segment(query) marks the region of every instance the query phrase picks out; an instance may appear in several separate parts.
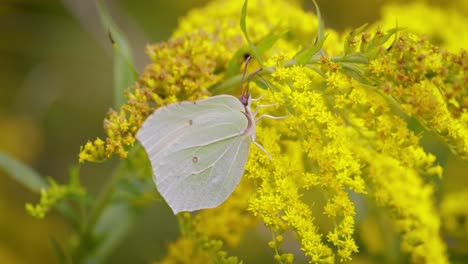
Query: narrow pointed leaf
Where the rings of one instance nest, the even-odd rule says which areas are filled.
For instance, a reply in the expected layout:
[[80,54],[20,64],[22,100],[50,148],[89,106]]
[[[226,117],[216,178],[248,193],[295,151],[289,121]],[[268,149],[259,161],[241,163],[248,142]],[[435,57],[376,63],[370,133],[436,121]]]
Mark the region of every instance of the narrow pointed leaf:
[[268,50],[269,51],[278,40],[287,33],[287,31],[279,32],[278,34],[277,30],[279,30],[275,27],[272,31],[260,40],[257,45],[257,49],[260,54],[261,55],[265,54]]
[[367,85],[372,85],[372,83],[366,76],[365,69],[355,64],[351,63],[340,63],[341,69],[345,74],[351,77],[361,83]]
[[81,226],[81,220],[74,208],[70,206],[70,204],[65,201],[61,201],[63,202],[58,203],[55,207],[60,214],[65,218],[66,218],[73,228],[74,230],[79,231]]
[[135,221],[138,211],[126,204],[112,204],[106,208],[96,225],[94,232],[95,236],[99,238],[99,242],[97,245],[96,250],[94,250],[93,255],[88,257],[87,261],[97,263],[103,263],[105,260],[119,244],[123,242],[124,239],[128,234]]
[[267,80],[266,82],[266,80],[262,78],[259,78],[255,80],[256,85],[262,89],[266,90],[270,88],[271,87],[268,82]]
[[65,251],[61,245],[56,239],[52,238],[50,238],[50,242],[52,246],[54,252],[57,258],[57,262],[60,264],[66,264],[68,263]]
[[114,64],[113,62],[114,100],[114,107],[118,107],[124,103],[125,103],[124,90],[135,82],[138,78],[138,74],[134,66],[130,47],[127,39],[124,35],[118,28],[107,11],[102,0],[98,0],[97,3],[99,14],[104,28],[108,31],[110,40],[112,43],[114,49],[113,56]]
[[325,38],[319,41],[314,45],[308,48],[307,48],[295,56],[295,59],[298,64],[305,64],[309,62],[313,57],[315,55],[322,49],[323,44],[326,39],[326,36]]
[[318,5],[315,0],[313,0],[313,3],[316,9],[318,21],[318,29],[317,38],[318,38],[317,42],[324,41],[325,37],[325,27],[323,19],[321,15],[321,13]]
[[263,61],[261,55],[258,50],[254,43],[251,40],[247,32],[246,19],[247,12],[248,0],[245,0],[243,6],[241,14],[240,26],[243,33],[248,43],[251,50],[252,54],[258,61],[261,66],[263,66]]
[[48,185],[44,178],[39,174],[31,168],[25,164],[11,157],[5,153],[0,152],[0,170],[3,171],[17,181],[30,190],[34,192],[39,193],[41,189],[46,188]]
[[375,36],[369,43],[369,50],[378,48],[379,47],[384,44],[395,34],[402,30],[399,28],[393,28],[388,31],[382,36]]
[[368,23],[365,23],[365,24],[351,31],[347,37],[344,43],[344,53],[345,55],[348,54],[349,50],[353,43],[352,43],[354,38],[358,35],[362,33],[367,29]]
[[340,62],[348,63],[367,64],[369,63],[369,58],[365,55],[359,52],[357,52],[341,57],[334,57],[332,60],[337,63],[342,63]]
[[[239,48],[228,63],[226,69],[225,77],[226,79],[236,75],[241,72],[240,67],[245,60],[245,56],[249,54],[250,50],[250,46],[244,46]],[[257,50],[261,56],[270,50],[273,46],[286,32],[286,31],[278,33],[276,32],[277,28],[275,28],[259,41],[257,45]]]
[[309,62],[311,58],[321,50],[324,43],[327,37],[325,34],[325,29],[323,20],[321,15],[320,10],[315,0],[313,0],[316,9],[318,22],[317,31],[317,35],[316,39],[315,44],[302,50],[295,55],[294,58],[298,64],[305,64]]
[[237,50],[236,52],[228,63],[226,69],[225,75],[225,79],[232,77],[240,73],[240,67],[244,61],[244,55],[248,54],[250,49],[248,46],[244,46]]

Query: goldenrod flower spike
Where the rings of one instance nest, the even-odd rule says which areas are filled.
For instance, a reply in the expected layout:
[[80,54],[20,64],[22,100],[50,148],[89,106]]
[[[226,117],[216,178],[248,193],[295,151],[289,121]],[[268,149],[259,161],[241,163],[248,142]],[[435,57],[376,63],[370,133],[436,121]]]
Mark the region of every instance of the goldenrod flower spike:
[[[360,250],[355,240],[357,204],[351,197],[356,195],[375,203],[388,211],[396,230],[401,234],[401,247],[415,263],[448,263],[446,247],[439,233],[441,222],[433,200],[434,185],[427,181],[428,177],[442,177],[442,170],[433,154],[427,152],[419,143],[420,136],[408,127],[407,117],[414,118],[429,131],[438,134],[458,157],[468,160],[468,101],[466,91],[468,77],[468,56],[465,51],[455,54],[444,51],[417,36],[397,28],[389,30],[361,27],[347,37],[328,29],[319,34],[329,36],[320,46],[324,50],[297,64],[293,58],[317,32],[317,19],[288,1],[250,0],[248,8],[248,23],[245,31],[252,43],[256,43],[275,30],[288,32],[287,37],[276,40],[272,48],[262,54],[264,69],[263,84],[249,86],[250,94],[263,94],[263,101],[275,115],[289,117],[275,123],[263,119],[256,127],[257,138],[275,159],[272,163],[258,148],[251,149],[242,182],[227,201],[216,208],[202,211],[194,217],[183,218],[181,227],[193,230],[172,245],[167,260],[176,259],[175,250],[188,250],[202,260],[206,257],[203,252],[226,254],[213,237],[219,238],[228,246],[236,246],[247,231],[260,221],[271,231],[272,239],[269,244],[277,262],[290,263],[295,258],[282,250],[283,232],[293,231],[301,249],[311,263],[331,263],[350,260]],[[242,5],[237,1],[218,0],[192,11],[183,18],[171,39],[147,48],[152,63],[146,67],[137,84],[127,90],[127,103],[117,110],[110,111],[104,123],[107,139],[90,142],[81,148],[80,161],[100,161],[116,154],[124,158],[135,140],[134,136],[144,120],[158,107],[180,100],[195,100],[211,96],[209,87],[229,87],[240,82],[240,76],[223,76],[235,53],[248,45],[238,25]],[[309,194],[323,194],[323,204],[310,199]],[[319,225],[318,218],[323,218],[332,225],[325,229]],[[261,117],[267,117],[261,104],[254,112]],[[265,92],[265,82],[272,88]]]

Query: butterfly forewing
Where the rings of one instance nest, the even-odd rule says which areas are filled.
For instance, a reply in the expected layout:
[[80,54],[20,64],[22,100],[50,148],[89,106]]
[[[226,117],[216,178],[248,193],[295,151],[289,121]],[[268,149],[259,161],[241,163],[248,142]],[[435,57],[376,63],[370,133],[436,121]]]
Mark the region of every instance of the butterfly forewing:
[[152,165],[156,184],[158,189],[175,213],[182,211],[192,211],[203,208],[215,207],[225,200],[232,192],[242,176],[247,157],[251,139],[241,136],[248,123],[246,116],[242,113],[245,109],[238,99],[232,96],[221,95],[194,102],[175,103],[159,109],[152,114],[145,122],[137,134],[137,139],[141,142],[149,157]]

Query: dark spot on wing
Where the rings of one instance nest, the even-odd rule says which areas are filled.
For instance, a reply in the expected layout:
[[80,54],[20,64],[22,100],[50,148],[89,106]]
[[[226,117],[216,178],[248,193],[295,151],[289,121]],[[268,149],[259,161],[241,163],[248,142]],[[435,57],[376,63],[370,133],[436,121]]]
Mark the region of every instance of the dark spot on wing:
[[193,120],[189,120],[188,122],[190,126],[191,125],[193,124]]
[[198,157],[194,156],[193,158],[192,156],[192,161],[193,163],[197,163],[198,161]]

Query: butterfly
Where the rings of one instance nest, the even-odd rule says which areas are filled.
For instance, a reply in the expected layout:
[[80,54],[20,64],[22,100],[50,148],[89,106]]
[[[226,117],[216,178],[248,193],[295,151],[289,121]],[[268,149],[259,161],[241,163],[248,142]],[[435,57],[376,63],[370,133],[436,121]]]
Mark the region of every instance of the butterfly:
[[182,211],[193,211],[201,209],[217,207],[228,198],[240,181],[247,161],[251,143],[255,144],[271,158],[267,151],[255,141],[255,128],[258,121],[265,117],[276,119],[285,118],[268,115],[263,115],[255,119],[258,109],[269,105],[259,105],[253,113],[251,109],[251,102],[259,99],[252,99],[247,89],[243,89],[241,96],[237,98],[231,95],[219,95],[192,102],[187,101],[175,103],[159,108],[145,120],[136,135],[137,140],[142,144],[150,160],[153,172],[153,176],[157,189],[175,214]]

